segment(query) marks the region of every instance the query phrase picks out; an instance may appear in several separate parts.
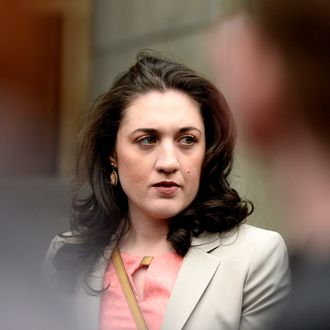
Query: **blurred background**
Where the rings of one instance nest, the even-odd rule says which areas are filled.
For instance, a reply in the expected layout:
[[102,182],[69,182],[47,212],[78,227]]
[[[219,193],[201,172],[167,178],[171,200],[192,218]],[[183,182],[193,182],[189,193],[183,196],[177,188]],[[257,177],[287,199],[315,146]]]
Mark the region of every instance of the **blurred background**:
[[[227,5],[221,0],[85,0],[11,0],[0,4],[0,195],[1,243],[8,259],[8,251],[26,258],[33,258],[37,265],[41,263],[51,238],[58,233],[69,229],[71,182],[74,176],[74,165],[75,149],[81,123],[95,98],[109,88],[115,76],[133,64],[137,51],[147,48],[156,50],[191,67],[213,80],[208,64],[207,45],[210,26],[227,11]],[[253,201],[255,205],[255,212],[247,221],[251,224],[279,231],[286,238],[286,229],[282,221],[282,213],[266,166],[248,152],[243,141],[239,139],[235,165],[231,180],[242,196]]]

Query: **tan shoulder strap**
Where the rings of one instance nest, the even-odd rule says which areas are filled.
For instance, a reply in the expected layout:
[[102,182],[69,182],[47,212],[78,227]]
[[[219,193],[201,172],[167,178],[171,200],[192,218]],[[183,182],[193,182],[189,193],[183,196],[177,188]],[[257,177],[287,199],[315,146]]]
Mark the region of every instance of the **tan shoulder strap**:
[[112,257],[112,261],[116,271],[120,284],[134,319],[138,330],[146,330],[148,329],[137,301],[135,296],[130,282],[127,275],[120,253],[117,246],[116,246],[113,252]]

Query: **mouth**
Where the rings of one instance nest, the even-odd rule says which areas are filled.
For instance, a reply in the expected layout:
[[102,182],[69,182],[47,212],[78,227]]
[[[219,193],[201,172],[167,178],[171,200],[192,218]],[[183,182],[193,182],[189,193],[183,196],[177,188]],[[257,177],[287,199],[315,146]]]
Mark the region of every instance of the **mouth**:
[[163,181],[159,182],[153,185],[155,187],[180,187],[180,185],[175,182],[169,181]]
[[174,195],[181,187],[178,183],[170,181],[162,181],[153,185],[153,187],[157,190],[159,194],[163,195],[168,196]]

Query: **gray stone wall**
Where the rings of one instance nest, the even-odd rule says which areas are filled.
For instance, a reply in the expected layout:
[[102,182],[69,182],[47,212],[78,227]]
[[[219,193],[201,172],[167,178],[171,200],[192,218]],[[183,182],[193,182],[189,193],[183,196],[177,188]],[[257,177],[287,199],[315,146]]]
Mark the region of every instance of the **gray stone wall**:
[[103,91],[107,89],[117,74],[128,67],[132,63],[137,52],[142,49],[148,48],[160,51],[164,54],[184,62],[198,71],[204,73],[208,71],[205,59],[205,36],[208,30],[209,24],[216,16],[221,1],[211,0],[104,0],[95,0],[93,4],[92,23],[92,60],[91,97],[93,98]]

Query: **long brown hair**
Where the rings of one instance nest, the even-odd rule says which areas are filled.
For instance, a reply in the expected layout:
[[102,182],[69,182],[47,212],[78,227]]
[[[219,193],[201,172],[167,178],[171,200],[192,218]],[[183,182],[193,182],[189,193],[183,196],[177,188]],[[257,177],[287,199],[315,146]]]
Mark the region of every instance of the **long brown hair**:
[[252,211],[253,205],[242,200],[236,191],[229,185],[228,178],[232,165],[235,140],[235,127],[225,99],[216,87],[206,79],[183,65],[151,53],[140,53],[137,57],[137,62],[127,71],[121,74],[115,81],[109,91],[100,96],[91,112],[83,132],[78,156],[77,177],[81,187],[87,186],[89,190],[85,198],[76,197],[73,204],[72,233],[78,243],[65,245],[56,255],[57,265],[61,264],[61,259],[68,261],[69,268],[79,270],[86,268],[90,270],[96,259],[113,240],[119,239],[124,233],[118,229],[127,230],[129,226],[127,198],[120,185],[113,187],[110,183],[110,174],[112,170],[108,157],[113,154],[118,129],[126,108],[137,96],[153,90],[164,92],[169,89],[179,90],[191,97],[199,104],[205,126],[206,140],[206,152],[202,170],[199,193],[189,207],[171,219],[167,238],[177,253],[184,256],[190,247],[192,236],[197,236],[204,231],[220,233],[232,229],[243,221]]

